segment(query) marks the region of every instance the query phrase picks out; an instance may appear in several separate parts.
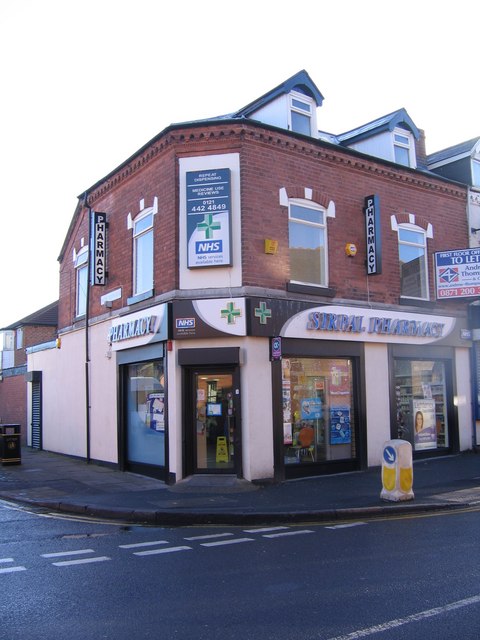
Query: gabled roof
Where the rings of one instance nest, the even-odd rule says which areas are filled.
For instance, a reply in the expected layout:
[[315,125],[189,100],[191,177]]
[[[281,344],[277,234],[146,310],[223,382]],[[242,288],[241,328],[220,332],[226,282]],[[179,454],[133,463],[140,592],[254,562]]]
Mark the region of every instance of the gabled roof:
[[57,326],[58,322],[58,310],[59,302],[55,301],[47,306],[4,328],[1,330],[12,330],[26,325],[47,326]]
[[346,146],[370,137],[379,133],[386,131],[392,131],[397,127],[401,125],[410,130],[416,139],[420,137],[420,132],[404,108],[397,110],[350,131],[340,134],[336,136],[340,144]]
[[427,156],[427,162],[428,166],[440,163],[444,163],[448,160],[451,161],[465,157],[468,157],[474,154],[475,148],[480,141],[480,136],[461,143],[460,143],[434,153]]
[[318,106],[321,106],[324,98],[306,71],[302,70],[262,96],[234,113],[231,117],[247,117],[279,96],[283,94],[287,94],[295,89],[313,98]]

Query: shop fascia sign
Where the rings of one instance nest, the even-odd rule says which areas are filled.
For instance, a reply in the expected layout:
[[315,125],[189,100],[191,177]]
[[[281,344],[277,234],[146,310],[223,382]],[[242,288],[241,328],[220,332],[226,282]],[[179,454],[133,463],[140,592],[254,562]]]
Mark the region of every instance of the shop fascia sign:
[[325,306],[304,311],[291,318],[283,327],[281,335],[286,337],[351,340],[353,341],[426,344],[442,339],[449,335],[455,326],[455,318],[447,317],[394,312],[364,308],[352,308],[337,306]]
[[364,206],[366,238],[366,261],[367,275],[373,275],[380,274],[382,270],[381,235],[380,230],[380,208],[379,199],[377,195],[366,196]]
[[112,345],[112,349],[115,350],[139,346],[153,342],[167,339],[167,305],[158,305],[147,310],[114,319],[108,333],[108,342]]

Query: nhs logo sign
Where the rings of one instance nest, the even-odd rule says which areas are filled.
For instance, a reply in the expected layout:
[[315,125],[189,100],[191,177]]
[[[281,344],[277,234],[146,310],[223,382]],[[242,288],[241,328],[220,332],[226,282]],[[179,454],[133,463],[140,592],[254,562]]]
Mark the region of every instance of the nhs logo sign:
[[176,321],[176,328],[179,329],[188,329],[195,328],[195,318],[177,318]]
[[216,240],[212,241],[196,241],[196,251],[197,255],[202,254],[208,254],[221,253],[223,250],[223,244],[222,240]]
[[231,172],[229,168],[220,168],[186,172],[185,197],[187,260],[187,268],[223,267],[232,265],[231,242]]

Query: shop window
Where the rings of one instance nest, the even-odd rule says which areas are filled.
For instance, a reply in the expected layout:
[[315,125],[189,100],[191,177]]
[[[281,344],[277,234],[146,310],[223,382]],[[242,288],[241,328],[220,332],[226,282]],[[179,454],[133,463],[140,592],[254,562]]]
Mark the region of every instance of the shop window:
[[126,419],[126,449],[128,463],[161,466],[165,466],[165,405],[163,360],[127,365]]
[[394,161],[399,164],[409,167],[415,167],[416,162],[415,160],[414,143],[412,134],[402,129],[395,129],[393,133]]
[[310,136],[313,135],[312,128],[314,121],[314,108],[315,106],[313,100],[304,95],[295,93],[290,95],[290,129],[294,132]]
[[328,282],[326,210],[312,202],[289,200],[289,245],[291,282],[327,287]]
[[401,284],[401,296],[411,298],[426,300],[428,299],[428,282],[427,255],[426,234],[425,230],[413,224],[400,224],[398,227],[398,238]]
[[76,275],[76,316],[79,317],[86,315],[87,290],[88,286],[88,247],[84,247],[75,256],[74,263]]
[[419,360],[395,359],[394,363],[397,416],[397,426],[398,436],[410,441],[415,451],[445,449],[450,446],[447,412],[446,379],[445,362],[438,360]]
[[347,358],[295,358],[282,359],[283,421],[284,460],[286,465],[304,464],[309,465],[329,461],[351,459],[356,457],[356,445],[354,416],[352,360]]

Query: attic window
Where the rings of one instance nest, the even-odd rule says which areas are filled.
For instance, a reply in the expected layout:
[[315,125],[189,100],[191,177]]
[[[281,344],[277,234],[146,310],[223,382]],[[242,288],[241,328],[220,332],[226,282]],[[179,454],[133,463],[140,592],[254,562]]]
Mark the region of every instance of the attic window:
[[473,160],[472,161],[472,186],[480,188],[480,160],[475,159]]
[[313,104],[313,100],[300,94],[292,94],[290,96],[290,129],[294,132],[306,135],[312,135],[312,124]]
[[415,167],[415,159],[413,139],[412,135],[408,132],[402,129],[395,129],[393,133],[394,161],[398,164],[409,167]]

